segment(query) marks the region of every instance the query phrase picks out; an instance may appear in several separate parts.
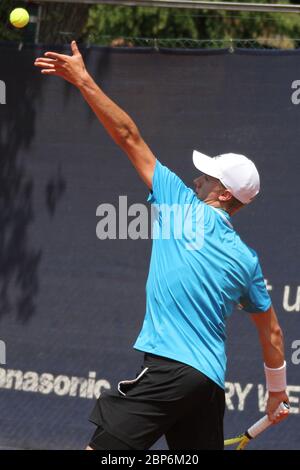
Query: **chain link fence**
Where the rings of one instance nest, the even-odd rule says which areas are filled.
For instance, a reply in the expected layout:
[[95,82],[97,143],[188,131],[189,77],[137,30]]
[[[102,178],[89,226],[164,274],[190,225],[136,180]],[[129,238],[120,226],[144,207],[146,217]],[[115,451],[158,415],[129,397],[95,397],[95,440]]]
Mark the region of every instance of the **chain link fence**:
[[287,37],[271,37],[269,38],[259,37],[255,39],[234,39],[230,38],[222,39],[218,39],[198,40],[186,38],[170,38],[166,39],[154,38],[124,37],[116,37],[106,36],[94,38],[91,34],[86,40],[87,45],[92,45],[116,47],[132,47],[151,48],[157,50],[167,48],[192,50],[190,49],[228,49],[233,52],[236,49],[267,49],[275,50],[300,49],[300,39],[291,39]]
[[[78,37],[75,33],[66,31],[58,31],[55,39],[50,42],[51,45],[69,45],[72,39],[76,39],[79,45],[83,45],[88,47],[92,46],[96,46],[120,48],[146,48],[153,49],[158,51],[162,49],[174,49],[191,50],[204,49],[208,50],[227,49],[232,53],[237,49],[266,50],[291,50],[300,49],[300,38],[294,39],[286,37],[273,37],[269,38],[259,37],[255,39],[231,39],[233,38],[198,40],[187,38],[162,38],[120,37],[106,36],[94,38],[92,35],[82,38]],[[22,46],[26,43],[30,43],[33,41],[25,41],[20,36],[20,40],[10,41],[11,45],[13,42],[18,47]],[[47,41],[39,41],[39,44],[47,44]]]

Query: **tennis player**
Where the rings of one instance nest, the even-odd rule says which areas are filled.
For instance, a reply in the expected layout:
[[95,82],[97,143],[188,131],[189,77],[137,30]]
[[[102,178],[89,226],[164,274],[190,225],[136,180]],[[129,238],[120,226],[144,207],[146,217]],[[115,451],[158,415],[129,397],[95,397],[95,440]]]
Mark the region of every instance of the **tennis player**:
[[[145,353],[142,367],[135,379],[120,381],[117,391],[104,393],[97,401],[90,418],[97,426],[87,448],[98,450],[148,449],[164,434],[170,449],[223,449],[224,379],[226,365],[225,344],[225,322],[236,304],[248,312],[257,329],[262,351],[268,393],[267,414],[275,424],[286,417],[286,410],[275,415],[275,411],[282,401],[288,401],[286,390],[286,368],[282,332],[267,290],[257,254],[242,241],[232,225],[232,217],[237,211],[251,203],[260,190],[259,174],[253,162],[245,156],[231,153],[212,158],[197,151],[193,153],[194,165],[202,173],[194,180],[195,190],[188,188],[181,180],[155,157],[141,136],[136,125],[129,116],[104,94],[88,73],[75,41],[71,42],[72,56],[50,52],[34,61],[42,74],[58,76],[75,85],[111,137],[125,152],[150,191],[149,201],[153,204],[187,206],[192,213],[201,215],[199,225],[203,242],[192,249],[185,234],[179,238],[174,236],[176,221],[171,227],[169,239],[154,238],[147,286],[146,313],[143,325],[134,347]],[[159,214],[154,224],[162,225],[162,218]]]

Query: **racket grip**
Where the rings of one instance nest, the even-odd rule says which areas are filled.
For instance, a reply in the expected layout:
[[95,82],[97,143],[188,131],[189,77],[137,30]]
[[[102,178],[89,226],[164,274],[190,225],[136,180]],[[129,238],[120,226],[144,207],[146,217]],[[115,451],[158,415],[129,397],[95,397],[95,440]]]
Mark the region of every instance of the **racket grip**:
[[[251,438],[251,439],[256,437],[262,432],[269,427],[272,423],[269,419],[267,415],[265,415],[265,416],[252,425],[246,432],[247,437]],[[277,415],[280,411],[285,410],[289,410],[289,404],[285,402],[282,402],[277,409],[274,414]]]

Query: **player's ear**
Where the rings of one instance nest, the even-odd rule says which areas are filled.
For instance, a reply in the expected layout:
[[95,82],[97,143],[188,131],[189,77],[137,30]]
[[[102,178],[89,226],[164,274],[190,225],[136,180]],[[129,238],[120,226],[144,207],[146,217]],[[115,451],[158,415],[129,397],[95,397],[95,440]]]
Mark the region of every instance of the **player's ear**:
[[233,197],[233,196],[228,189],[224,189],[224,191],[223,191],[219,194],[218,199],[223,202],[225,202],[230,201]]

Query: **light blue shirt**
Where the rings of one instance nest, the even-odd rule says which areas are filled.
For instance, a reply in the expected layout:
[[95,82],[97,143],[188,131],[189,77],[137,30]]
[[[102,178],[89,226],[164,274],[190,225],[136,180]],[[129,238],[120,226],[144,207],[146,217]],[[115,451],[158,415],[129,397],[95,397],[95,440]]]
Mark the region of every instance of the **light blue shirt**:
[[[153,245],[149,273],[146,288],[146,313],[141,331],[134,345],[135,349],[166,357],[189,365],[200,371],[223,388],[226,365],[225,340],[225,324],[235,305],[242,304],[247,312],[264,312],[272,305],[265,284],[257,254],[242,241],[232,226],[229,215],[224,211],[215,209],[198,199],[194,191],[186,186],[176,175],[156,160],[151,193],[148,199],[154,209]],[[168,217],[170,207],[174,209],[172,215]]]

